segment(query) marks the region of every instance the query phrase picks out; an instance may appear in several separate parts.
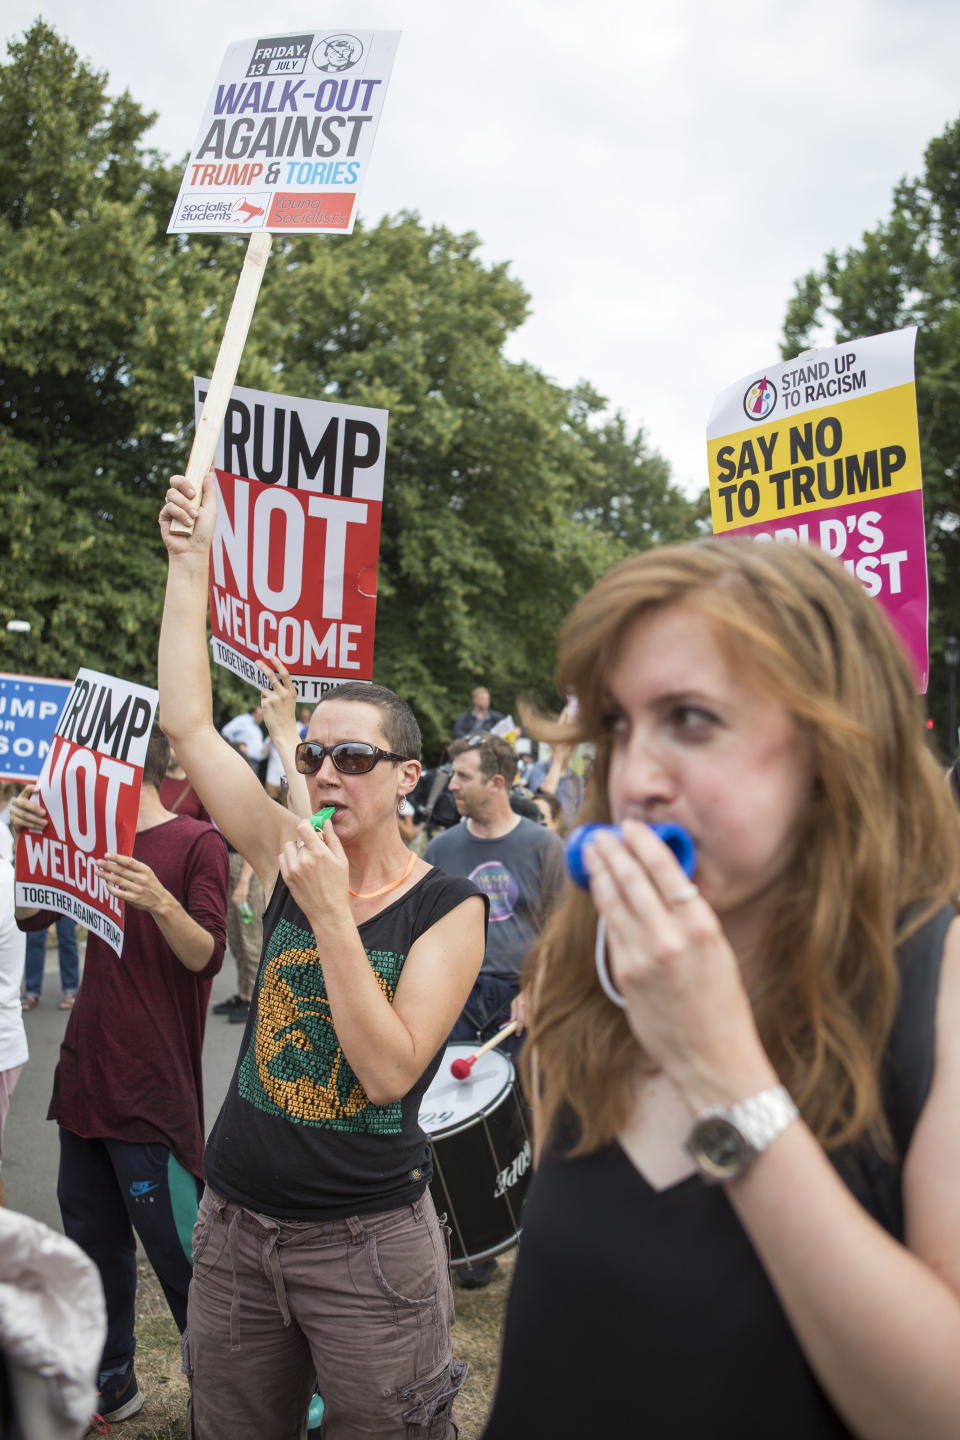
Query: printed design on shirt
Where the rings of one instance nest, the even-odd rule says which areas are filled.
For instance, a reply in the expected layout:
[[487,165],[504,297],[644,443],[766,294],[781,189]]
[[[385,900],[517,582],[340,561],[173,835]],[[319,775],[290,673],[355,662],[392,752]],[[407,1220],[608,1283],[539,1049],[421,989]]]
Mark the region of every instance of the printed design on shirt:
[[519,894],[519,886],[517,880],[501,861],[492,860],[482,864],[472,871],[468,878],[489,898],[489,925],[507,920],[512,917]]
[[[352,1133],[395,1134],[401,1130],[401,1101],[379,1106],[371,1104],[341,1049],[333,1024],[322,971],[313,934],[281,917],[272,933],[258,978],[256,1023],[240,1067],[238,1082],[241,1096],[263,1112],[284,1116],[296,1123]],[[391,1002],[406,958],[391,951],[367,950],[367,955],[381,990]]]

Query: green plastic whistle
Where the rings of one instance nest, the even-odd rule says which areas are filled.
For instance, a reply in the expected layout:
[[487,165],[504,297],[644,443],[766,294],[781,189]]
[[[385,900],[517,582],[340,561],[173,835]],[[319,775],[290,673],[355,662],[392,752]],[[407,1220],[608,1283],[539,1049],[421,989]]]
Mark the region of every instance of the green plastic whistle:
[[322,830],[324,825],[335,813],[335,806],[326,806],[321,809],[310,817],[310,824],[317,830]]

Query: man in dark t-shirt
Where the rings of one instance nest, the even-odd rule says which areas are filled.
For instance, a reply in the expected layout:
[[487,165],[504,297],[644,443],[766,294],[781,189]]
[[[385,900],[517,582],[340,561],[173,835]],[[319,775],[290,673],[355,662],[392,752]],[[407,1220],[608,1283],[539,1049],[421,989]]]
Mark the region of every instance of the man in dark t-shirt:
[[484,686],[479,686],[471,692],[471,708],[458,716],[454,723],[453,736],[455,740],[467,737],[473,733],[491,731],[496,724],[504,718],[502,714],[490,708],[490,691]]
[[[129,1418],[144,1404],[133,1369],[137,1233],[156,1272],[179,1329],[184,1330],[191,1269],[190,1238],[202,1185],[204,1135],[201,1052],[210,987],[223,959],[228,864],[225,843],[213,825],[165,809],[159,795],[169,747],[161,731],[154,727],[144,771],[133,857],[113,856],[98,867],[112,894],[126,902],[123,949],[119,956],[95,933],[88,936],[82,984],[63,1039],[48,1117],[60,1123],[59,1203],[65,1232],[98,1264],[107,1303],[108,1330],[100,1370],[100,1416],[109,1421]],[[42,830],[47,817],[30,786],[10,808],[15,829]],[[27,931],[47,926],[52,913],[17,909],[18,925]]]

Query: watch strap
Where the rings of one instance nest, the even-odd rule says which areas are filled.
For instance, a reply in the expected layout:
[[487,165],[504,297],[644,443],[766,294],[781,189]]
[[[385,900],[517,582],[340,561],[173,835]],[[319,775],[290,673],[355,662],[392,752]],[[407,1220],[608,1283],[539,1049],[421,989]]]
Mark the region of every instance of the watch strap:
[[739,1130],[757,1153],[763,1152],[798,1116],[798,1110],[785,1086],[778,1085],[760,1092],[729,1107],[711,1107],[703,1112],[704,1117],[717,1116],[727,1119]]

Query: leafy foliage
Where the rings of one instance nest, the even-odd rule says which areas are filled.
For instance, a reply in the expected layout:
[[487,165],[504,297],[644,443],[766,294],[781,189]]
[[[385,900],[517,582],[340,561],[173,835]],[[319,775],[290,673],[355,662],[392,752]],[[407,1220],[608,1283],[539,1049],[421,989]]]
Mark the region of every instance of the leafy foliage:
[[806,275],[798,284],[785,319],[783,353],[785,358],[814,343],[824,330],[837,342],[917,324],[917,380],[931,594],[931,708],[945,737],[947,674],[941,659],[944,635],[960,633],[960,120],[928,145],[922,177],[901,182],[894,190],[890,217],[843,254],[828,253],[821,270]]
[[[390,416],[378,610],[377,679],[411,698],[435,745],[477,681],[489,684],[499,709],[511,708],[520,692],[550,698],[555,629],[577,595],[628,548],[691,534],[695,511],[670,482],[668,466],[586,386],[564,391],[530,366],[505,361],[503,344],[526,316],[527,296],[504,265],[484,266],[476,239],[402,215],[340,239],[277,238],[237,381],[250,387],[387,408]],[[32,623],[29,644],[19,654],[0,628],[0,665],[71,677],[80,663],[150,683],[166,562],[155,524],[167,474],[184,465],[192,421],[192,374],[210,374],[242,258],[242,239],[164,234],[180,174],[141,142],[151,120],[128,94],[109,99],[106,82],[39,20],[0,66],[0,541],[8,579],[0,604],[0,623],[15,615]],[[225,672],[214,670],[221,704],[248,704],[249,690]]]

